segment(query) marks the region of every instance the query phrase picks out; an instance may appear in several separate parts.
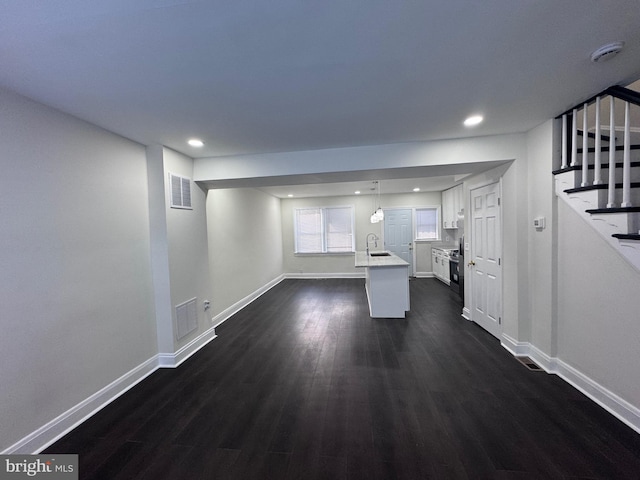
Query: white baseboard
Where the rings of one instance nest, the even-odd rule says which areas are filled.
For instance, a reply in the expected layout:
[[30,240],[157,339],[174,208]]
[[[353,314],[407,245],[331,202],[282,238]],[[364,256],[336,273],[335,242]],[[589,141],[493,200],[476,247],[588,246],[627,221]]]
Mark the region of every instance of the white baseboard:
[[211,319],[214,328],[218,326],[262,295],[285,279],[284,273],[262,287],[232,305],[221,312]]
[[466,319],[466,320],[471,321],[471,316],[470,311],[467,307],[463,307],[462,315],[461,316]]
[[288,279],[323,279],[346,278],[365,278],[365,272],[360,273],[358,272],[356,273],[287,273],[283,276]]
[[158,354],[158,367],[163,368],[176,368],[182,363],[211,341],[216,338],[215,327],[211,327],[206,331],[184,346],[174,353],[162,353]]
[[38,453],[65,435],[70,431],[136,385],[158,369],[158,359],[156,355],[109,384],[100,390],[28,435],[5,450],[0,454],[27,454]]
[[527,356],[533,360],[548,373],[557,375],[638,433],[640,433],[640,409],[620,397],[575,368],[556,357],[552,357],[527,342],[518,342],[504,333],[501,339],[502,346],[515,356]]
[[530,349],[531,345],[527,342],[519,342],[508,335],[503,333],[501,336],[501,343],[502,347],[509,351],[512,355],[517,356],[528,356]]
[[435,278],[435,276],[433,272],[414,272],[414,276],[417,278]]

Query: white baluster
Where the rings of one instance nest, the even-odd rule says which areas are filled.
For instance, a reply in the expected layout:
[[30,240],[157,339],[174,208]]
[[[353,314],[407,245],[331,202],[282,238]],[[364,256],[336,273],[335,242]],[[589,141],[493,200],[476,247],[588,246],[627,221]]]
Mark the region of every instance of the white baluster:
[[608,199],[607,208],[615,208],[615,159],[616,139],[614,107],[615,100],[613,96],[610,96],[610,130],[609,153],[609,164],[608,187]]
[[584,187],[588,186],[588,140],[587,123],[588,105],[586,102],[583,106],[583,125],[582,154],[582,181],[581,186]]
[[625,101],[625,113],[624,136],[623,170],[623,190],[621,207],[631,207],[632,205],[630,198],[630,176],[631,172],[630,167],[630,103]]
[[568,167],[567,158],[567,129],[567,115],[563,113],[562,118],[562,141],[561,164],[561,168],[564,169]]
[[577,166],[577,109],[574,108],[572,112],[572,143],[571,148],[572,146],[571,155],[571,166]]
[[596,185],[602,184],[601,173],[601,136],[600,113],[600,105],[601,99],[599,96],[596,98],[595,127],[595,143],[594,166],[594,179],[593,184]]

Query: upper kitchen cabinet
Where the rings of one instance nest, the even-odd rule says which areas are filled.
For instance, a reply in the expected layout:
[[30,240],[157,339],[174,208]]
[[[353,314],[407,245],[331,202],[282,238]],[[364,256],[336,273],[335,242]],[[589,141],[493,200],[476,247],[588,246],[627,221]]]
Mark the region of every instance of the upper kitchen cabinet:
[[444,229],[457,229],[463,215],[463,185],[458,185],[458,186],[442,191],[442,220]]

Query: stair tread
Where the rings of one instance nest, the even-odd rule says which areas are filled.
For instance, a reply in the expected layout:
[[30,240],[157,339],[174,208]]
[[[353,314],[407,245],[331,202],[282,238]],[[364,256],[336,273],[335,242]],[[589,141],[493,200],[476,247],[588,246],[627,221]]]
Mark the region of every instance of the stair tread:
[[[552,171],[552,174],[556,175],[559,174],[574,171],[582,170],[582,165],[569,166]],[[631,167],[640,167],[640,161],[632,161],[630,164]],[[623,168],[623,162],[616,162],[616,168]],[[601,169],[608,169],[610,164],[606,163],[601,165]],[[593,164],[589,164],[588,167],[589,170],[593,170],[596,166]]]
[[613,234],[612,236],[619,239],[624,240],[639,240],[640,242],[640,234]]
[[620,213],[627,213],[640,212],[640,206],[636,206],[632,207],[615,207],[611,208],[593,209],[586,210],[587,213],[592,214],[597,214]]
[[[578,187],[564,190],[565,193],[575,193],[587,191],[598,190],[604,190],[608,189],[608,184],[600,184],[596,185],[591,185],[583,187]],[[630,184],[630,188],[640,188],[640,182],[633,182]],[[615,186],[616,189],[620,189],[624,187],[622,183],[616,183]]]

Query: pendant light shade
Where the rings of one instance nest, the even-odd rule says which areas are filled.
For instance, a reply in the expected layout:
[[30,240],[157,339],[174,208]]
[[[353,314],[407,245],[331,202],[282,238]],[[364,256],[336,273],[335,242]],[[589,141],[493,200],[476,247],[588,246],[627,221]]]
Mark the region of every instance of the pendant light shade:
[[[377,223],[384,220],[384,213],[380,206],[375,210],[371,216],[370,220],[372,224]],[[377,186],[378,194],[378,206],[380,203],[380,185],[379,181],[374,181],[374,186],[373,190],[375,191],[375,186]],[[374,195],[374,209],[375,207],[375,193]]]

